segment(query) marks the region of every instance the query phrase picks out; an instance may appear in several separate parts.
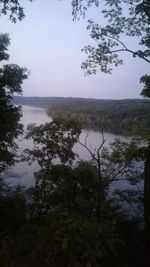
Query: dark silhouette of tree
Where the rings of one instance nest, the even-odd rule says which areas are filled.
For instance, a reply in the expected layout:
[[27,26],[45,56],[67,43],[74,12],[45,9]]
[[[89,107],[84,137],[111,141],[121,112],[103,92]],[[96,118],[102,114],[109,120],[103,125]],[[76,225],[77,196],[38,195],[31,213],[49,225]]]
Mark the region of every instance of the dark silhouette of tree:
[[[23,127],[19,122],[21,115],[21,111],[20,107],[14,106],[11,102],[14,94],[21,94],[22,90],[21,86],[24,79],[27,79],[27,70],[18,66],[14,64],[4,64],[0,69],[0,128],[1,126],[0,135],[0,172],[4,170],[7,166],[11,166],[14,162],[15,151],[17,147],[15,141],[18,135],[22,133]],[[8,60],[9,56],[7,52],[8,46],[10,44],[10,40],[7,34],[0,34],[0,61]]]
[[[101,15],[103,15],[106,20],[105,26],[102,26],[89,19],[87,28],[90,32],[90,37],[94,40],[96,45],[94,46],[89,45],[84,47],[83,50],[88,56],[86,61],[82,63],[82,68],[85,70],[86,74],[95,74],[98,68],[103,72],[107,73],[111,73],[114,66],[117,66],[123,63],[123,61],[120,56],[121,53],[127,52],[131,54],[134,58],[138,57],[146,62],[150,63],[149,38],[149,28],[150,16],[148,12],[146,12],[150,10],[150,5],[148,1],[144,1],[146,6],[146,11],[141,9],[140,5],[135,4],[138,1],[115,1],[108,0],[104,1],[106,8],[101,11]],[[129,47],[124,40],[125,35],[131,37],[139,37],[139,49],[135,50]],[[128,10],[128,14],[124,15],[124,9]],[[144,45],[147,48],[143,48]]]
[[[35,211],[39,214],[43,214],[54,208],[55,205],[53,199],[57,199],[57,205],[59,206],[61,202],[58,197],[60,195],[54,192],[58,191],[59,184],[58,179],[52,179],[52,175],[51,173],[54,165],[60,162],[64,164],[68,163],[70,165],[75,158],[75,154],[72,150],[73,146],[77,142],[79,135],[81,131],[80,126],[76,120],[70,120],[66,121],[60,120],[56,120],[39,126],[36,126],[32,124],[28,125],[27,133],[26,138],[33,140],[34,145],[34,149],[26,149],[24,152],[26,156],[25,158],[31,163],[35,160],[39,166],[39,170],[34,172],[36,188],[35,189],[35,202],[37,203]],[[62,168],[62,172],[61,176],[63,176]]]
[[[21,68],[17,65],[13,64],[6,64],[1,67],[0,72],[0,124],[1,128],[0,135],[0,172],[4,170],[7,166],[11,166],[14,162],[15,151],[17,147],[15,141],[14,141],[23,130],[23,125],[19,123],[21,115],[21,111],[20,107],[17,107],[12,104],[12,96],[15,94],[21,94],[22,90],[21,86],[24,79],[27,79],[27,68]],[[9,16],[10,20],[15,23],[19,20],[22,20],[25,16],[23,7],[21,5],[20,0],[0,0],[0,16],[3,15]],[[5,61],[9,59],[9,55],[7,52],[10,41],[8,34],[0,34],[0,62]]]
[[143,75],[140,80],[141,83],[144,83],[144,87],[141,93],[142,96],[147,97],[149,98],[150,96],[150,75]]
[[[87,28],[90,32],[90,37],[94,40],[96,45],[94,46],[89,45],[84,47],[83,50],[87,55],[87,60],[81,64],[87,75],[96,73],[98,68],[105,73],[111,73],[113,68],[123,63],[123,61],[120,57],[120,54],[126,52],[131,54],[135,58],[139,58],[150,64],[150,29],[149,25],[150,21],[150,0],[104,0],[103,2],[94,0],[74,0],[73,2],[72,0],[73,14],[75,18],[80,15],[84,15],[88,7],[93,4],[97,6],[101,6],[102,9],[100,13],[104,18],[106,22],[105,26],[102,26],[89,19]],[[145,155],[144,187],[144,208],[145,224],[146,246],[147,253],[146,256],[148,256],[150,249],[150,145],[148,145]],[[150,75],[143,75],[140,81],[145,84],[144,88],[141,93],[144,97],[150,97]],[[139,38],[139,47],[135,50],[131,49],[124,41],[125,36],[132,38]],[[150,144],[150,136],[148,133],[147,138]],[[148,263],[145,264],[150,264],[150,260],[147,258]]]

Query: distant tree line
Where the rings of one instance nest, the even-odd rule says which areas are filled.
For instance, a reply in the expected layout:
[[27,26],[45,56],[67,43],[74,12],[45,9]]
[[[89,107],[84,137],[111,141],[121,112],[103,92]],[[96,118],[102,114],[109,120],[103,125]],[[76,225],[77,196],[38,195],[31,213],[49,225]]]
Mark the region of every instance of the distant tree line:
[[28,105],[38,107],[42,107],[47,109],[47,114],[54,119],[60,117],[63,119],[74,118],[80,121],[82,128],[86,128],[96,130],[100,130],[102,129],[109,132],[126,135],[144,133],[148,132],[150,129],[150,103],[148,99],[143,100],[143,99],[112,100],[90,99],[79,98],[75,98],[67,97],[69,98],[59,97],[30,97],[14,96],[13,101],[14,104]]
[[48,115],[52,116],[52,118],[62,117],[63,119],[74,118],[78,119],[81,123],[82,127],[91,129],[100,130],[102,129],[109,132],[126,135],[147,132],[150,130],[150,102],[147,100],[78,100],[68,100],[51,105],[48,109]]

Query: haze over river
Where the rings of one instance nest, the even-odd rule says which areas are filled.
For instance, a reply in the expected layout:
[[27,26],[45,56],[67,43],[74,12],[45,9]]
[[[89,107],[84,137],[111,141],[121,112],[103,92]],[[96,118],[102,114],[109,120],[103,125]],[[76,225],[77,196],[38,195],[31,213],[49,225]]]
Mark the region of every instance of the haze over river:
[[[8,182],[18,185],[17,184],[28,186],[34,185],[34,171],[38,169],[38,167],[37,163],[33,163],[30,167],[26,162],[22,162],[18,163],[8,171]],[[21,120],[24,126],[24,130],[26,131],[26,129],[27,125],[31,123],[35,123],[38,125],[48,122],[52,120],[47,114],[45,109],[32,107],[30,106],[22,106],[23,114],[22,120]],[[98,147],[102,140],[101,133],[99,132],[83,130],[80,137],[80,141],[85,142],[85,139],[88,133],[87,142],[87,144],[89,148],[93,151],[96,147]],[[74,150],[79,156],[77,160],[81,159],[88,160],[90,159],[90,155],[88,151],[83,147],[81,145],[77,144],[74,149]],[[33,144],[31,140],[25,140],[23,136],[19,138],[19,148],[18,153],[21,154],[24,149],[33,147]],[[127,140],[128,138],[121,136],[116,135],[109,133],[104,133],[105,138],[107,139],[105,145],[106,146],[116,138],[120,137],[122,141],[123,140]]]

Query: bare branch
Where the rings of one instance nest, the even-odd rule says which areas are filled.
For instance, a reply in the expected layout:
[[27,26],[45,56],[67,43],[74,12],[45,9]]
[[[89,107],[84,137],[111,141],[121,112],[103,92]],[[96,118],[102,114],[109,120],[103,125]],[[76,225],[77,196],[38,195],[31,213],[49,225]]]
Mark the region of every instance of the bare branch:
[[86,150],[87,148],[87,150],[95,161],[97,161],[96,157],[94,155],[91,151],[86,145],[79,141],[77,141],[77,143],[84,147]]
[[87,131],[86,135],[84,145],[85,143],[85,147],[87,143],[87,139],[89,135]]
[[[110,180],[113,182],[116,177],[123,172],[123,171],[127,166],[127,164],[125,164],[112,178]],[[122,180],[121,178],[120,180]]]
[[107,139],[104,138],[104,134],[102,129],[101,135],[102,133],[102,142],[99,147],[98,150],[98,154],[100,151]]

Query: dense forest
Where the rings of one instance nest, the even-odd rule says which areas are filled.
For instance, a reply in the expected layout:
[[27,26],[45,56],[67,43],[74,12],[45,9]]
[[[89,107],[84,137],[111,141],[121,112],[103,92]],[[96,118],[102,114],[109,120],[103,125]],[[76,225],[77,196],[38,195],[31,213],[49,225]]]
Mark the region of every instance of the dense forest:
[[119,134],[127,135],[136,134],[147,132],[150,130],[150,104],[149,100],[136,99],[118,100],[112,100],[90,99],[77,98],[45,97],[18,97],[13,98],[13,103],[17,104],[28,105],[32,105],[38,107],[43,107],[47,109],[47,112],[53,119],[61,117],[63,119],[67,119],[74,118],[80,121],[82,128],[86,128],[90,129],[99,130],[103,129],[105,131],[114,133]]
[[100,130],[102,129],[106,131],[124,135],[139,132],[150,131],[150,105],[148,100],[82,100],[78,100],[74,99],[76,100],[71,100],[60,103],[56,103],[51,106],[48,110],[48,114],[49,114],[54,118],[61,116],[63,118],[74,118],[78,119],[81,123],[82,127],[87,128],[93,129]]

